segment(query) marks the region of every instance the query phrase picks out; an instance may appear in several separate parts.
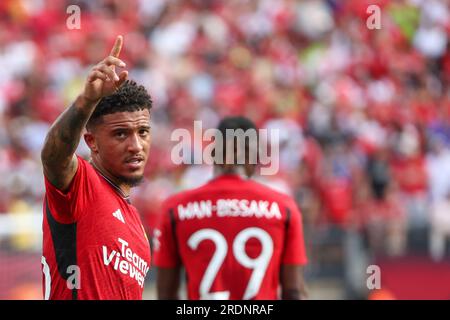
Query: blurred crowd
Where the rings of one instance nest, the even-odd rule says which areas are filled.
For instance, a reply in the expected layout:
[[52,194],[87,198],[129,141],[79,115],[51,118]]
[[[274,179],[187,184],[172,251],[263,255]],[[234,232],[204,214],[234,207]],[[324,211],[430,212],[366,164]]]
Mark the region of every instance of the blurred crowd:
[[[446,234],[450,234],[450,46],[450,0],[353,1],[341,0],[150,0],[123,1],[119,0],[78,1],[50,0],[1,0],[0,5],[0,213],[41,212],[44,190],[40,152],[49,125],[79,94],[89,68],[106,56],[117,34],[124,34],[124,48],[120,57],[126,62],[131,78],[144,85],[152,95],[154,102],[152,113],[152,147],[145,182],[133,192],[133,201],[143,215],[148,231],[152,230],[162,200],[172,193],[199,185],[212,176],[212,168],[200,165],[175,165],[171,160],[171,132],[178,127],[193,130],[194,120],[203,120],[203,128],[215,127],[221,117],[236,114],[249,116],[260,128],[280,128],[280,171],[276,176],[259,177],[262,181],[294,196],[302,210],[307,236],[330,226],[363,234],[372,253],[401,255],[410,250],[410,237],[425,230],[430,252],[437,260],[445,255]],[[72,15],[65,10],[72,3],[81,8],[81,28],[69,30],[65,21]],[[379,29],[370,29],[366,22],[371,14],[366,8],[375,3],[380,9]],[[88,150],[82,142],[79,153],[88,157]]]

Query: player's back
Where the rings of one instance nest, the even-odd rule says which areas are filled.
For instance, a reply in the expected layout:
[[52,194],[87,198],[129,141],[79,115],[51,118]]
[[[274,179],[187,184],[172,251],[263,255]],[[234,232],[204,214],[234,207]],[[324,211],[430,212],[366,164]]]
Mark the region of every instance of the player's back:
[[291,198],[254,181],[244,179],[237,175],[222,175],[199,188],[178,194],[168,199],[163,206],[164,216],[161,228],[161,236],[158,240],[160,244],[155,257],[157,265],[163,267],[173,267],[178,256],[186,270],[189,299],[277,299],[280,265],[284,263],[289,264],[302,264],[306,262],[304,251],[300,212]]

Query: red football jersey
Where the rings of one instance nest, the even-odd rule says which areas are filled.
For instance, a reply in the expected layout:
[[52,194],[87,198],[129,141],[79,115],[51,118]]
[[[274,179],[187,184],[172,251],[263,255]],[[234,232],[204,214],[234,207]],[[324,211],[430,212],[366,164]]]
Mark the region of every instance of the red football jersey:
[[188,299],[277,299],[281,264],[302,265],[307,262],[304,245],[301,214],[292,198],[251,180],[246,180],[237,175],[223,175],[212,180],[200,188],[175,195],[165,201],[159,228],[154,234],[155,266],[170,268],[182,264],[186,270],[188,294]]
[[113,186],[86,161],[78,156],[78,169],[66,193],[60,192],[45,178],[46,194],[44,203],[43,234],[43,289],[45,299],[142,299],[144,280],[150,266],[150,247],[137,210],[115,190]]

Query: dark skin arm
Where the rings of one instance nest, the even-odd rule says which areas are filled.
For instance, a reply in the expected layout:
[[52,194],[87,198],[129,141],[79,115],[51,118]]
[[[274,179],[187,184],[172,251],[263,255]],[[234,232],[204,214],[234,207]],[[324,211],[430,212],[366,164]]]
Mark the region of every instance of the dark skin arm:
[[281,294],[281,298],[284,300],[302,300],[307,299],[306,285],[305,284],[303,274],[303,268],[298,265],[282,265],[280,270]]
[[115,72],[115,66],[124,67],[125,65],[118,57],[120,53],[123,41],[122,37],[118,36],[110,55],[91,69],[85,84],[83,92],[78,96],[73,105],[64,111],[52,125],[46,137],[41,154],[41,159],[43,164],[44,174],[51,183],[57,188],[62,191],[66,191],[70,184],[77,170],[77,160],[75,152],[81,138],[83,129],[94,111],[97,104],[103,97],[111,94],[126,80],[128,75],[127,71],[122,71],[119,77]]
[[42,163],[43,163],[44,174],[53,185],[60,190],[64,191],[67,189],[75,174],[77,169],[77,159],[75,155],[75,151],[79,143],[83,129],[87,122],[95,107],[95,104],[87,102],[81,95],[76,100],[74,104],[62,113],[51,127],[47,135],[41,154]]
[[157,268],[157,298],[160,300],[178,300],[179,298],[178,294],[180,285],[180,268],[178,267],[176,268]]

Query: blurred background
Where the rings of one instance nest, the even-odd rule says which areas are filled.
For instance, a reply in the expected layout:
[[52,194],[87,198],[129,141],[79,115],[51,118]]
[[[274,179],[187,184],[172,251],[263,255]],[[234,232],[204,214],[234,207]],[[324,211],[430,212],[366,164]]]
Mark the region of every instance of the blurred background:
[[[121,54],[133,79],[145,86],[153,96],[151,157],[146,170],[146,181],[133,192],[133,203],[141,212],[148,234],[152,234],[161,201],[171,194],[203,183],[211,177],[212,168],[200,165],[174,165],[170,158],[171,147],[170,134],[176,128],[193,129],[193,120],[203,120],[203,128],[215,127],[221,117],[228,115],[247,115],[260,127],[281,129],[279,169],[278,175],[257,178],[269,185],[294,196],[302,212],[309,263],[305,271],[311,299],[450,299],[450,60],[450,19],[449,0],[354,1],[338,0],[126,0],[67,1],[61,0],[1,0],[0,9],[0,299],[41,299],[41,224],[44,189],[40,152],[48,127],[80,92],[89,68],[108,55],[117,34],[124,34],[124,48]],[[81,8],[81,29],[68,30],[66,21],[70,16],[65,10],[74,3]],[[369,265],[378,265],[381,271],[381,289],[370,291],[366,285]],[[381,28],[372,30],[367,27],[367,7],[375,3],[381,10]],[[155,299],[155,272],[149,271],[144,299]],[[88,158],[88,150],[82,142],[78,152]]]

